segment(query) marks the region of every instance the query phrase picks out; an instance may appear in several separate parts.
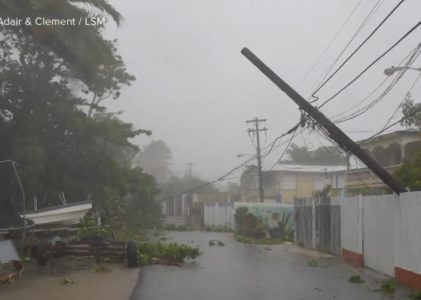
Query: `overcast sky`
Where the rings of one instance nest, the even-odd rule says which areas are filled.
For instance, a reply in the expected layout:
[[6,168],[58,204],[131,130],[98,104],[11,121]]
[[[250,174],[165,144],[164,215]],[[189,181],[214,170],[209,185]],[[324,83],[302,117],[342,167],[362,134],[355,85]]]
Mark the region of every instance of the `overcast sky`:
[[[248,136],[246,120],[256,117],[266,118],[267,136],[262,138],[262,144],[268,143],[295,124],[300,116],[297,106],[254,67],[239,51],[244,47],[248,47],[303,96],[308,97],[319,79],[351,38],[378,0],[362,0],[349,22],[321,61],[302,83],[303,79],[360,0],[267,0],[263,1],[247,0],[113,0],[112,3],[126,19],[120,28],[110,27],[106,36],[118,38],[120,51],[130,72],[138,79],[132,86],[125,89],[120,99],[107,102],[111,111],[123,111],[122,118],[139,128],[152,129],[152,137],[140,136],[135,142],[141,146],[160,138],[170,146],[173,155],[172,168],[176,174],[187,169],[186,163],[195,162],[193,172],[206,180],[221,175],[245,159],[235,157],[240,153],[255,153],[254,148]],[[421,0],[407,0],[334,79],[318,93],[321,101],[332,95],[420,20]],[[421,27],[417,30],[384,58],[351,87],[321,110],[329,117],[344,111],[357,103],[371,92],[385,77],[383,69],[398,64],[421,40]],[[339,125],[354,139],[366,138],[381,128],[402,100],[417,75],[417,71],[407,73],[389,95],[373,108],[358,118]],[[395,0],[384,0],[350,46],[344,57],[352,51],[374,28],[399,1]],[[293,142],[318,148],[319,142],[312,133],[296,136]],[[266,163],[276,160],[284,150],[280,146],[268,157]],[[413,91],[414,99],[421,100],[421,80]],[[421,66],[421,58],[413,66]]]

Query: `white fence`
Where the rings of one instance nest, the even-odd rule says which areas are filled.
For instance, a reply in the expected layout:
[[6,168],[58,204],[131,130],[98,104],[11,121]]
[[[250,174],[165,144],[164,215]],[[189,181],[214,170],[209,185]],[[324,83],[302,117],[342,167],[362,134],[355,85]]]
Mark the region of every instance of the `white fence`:
[[233,219],[234,209],[232,204],[220,203],[206,203],[204,206],[204,225],[206,226],[225,227],[232,228],[234,227],[234,223]]
[[414,288],[421,290],[421,192],[404,193],[399,196],[391,195],[354,197],[341,200],[341,234],[342,254],[344,258],[391,276],[395,276],[397,280]]
[[[395,219],[395,266],[399,268],[405,269],[416,273],[421,274],[421,223],[420,219],[421,215],[421,192],[414,192],[412,193],[406,193],[401,195],[398,205],[398,213]],[[421,276],[420,274],[419,282],[421,286]]]

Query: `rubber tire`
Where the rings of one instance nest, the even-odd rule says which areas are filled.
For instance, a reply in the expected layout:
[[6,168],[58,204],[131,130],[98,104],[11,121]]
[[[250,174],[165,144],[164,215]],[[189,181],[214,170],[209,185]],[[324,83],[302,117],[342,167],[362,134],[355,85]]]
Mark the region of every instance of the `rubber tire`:
[[134,241],[130,240],[127,243],[126,251],[128,263],[128,267],[137,267],[137,247]]

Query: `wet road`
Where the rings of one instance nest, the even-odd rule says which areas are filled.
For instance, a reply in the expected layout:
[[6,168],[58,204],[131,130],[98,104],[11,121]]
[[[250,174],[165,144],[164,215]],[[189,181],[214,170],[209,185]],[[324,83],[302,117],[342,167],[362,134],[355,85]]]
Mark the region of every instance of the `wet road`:
[[[348,299],[352,300],[375,299],[387,299],[381,293],[373,291],[378,288],[385,277],[365,269],[359,270],[342,263],[340,259],[332,257],[319,257],[316,252],[302,250],[299,246],[285,245],[264,247],[260,246],[248,246],[234,241],[230,235],[222,233],[190,232],[170,232],[171,240],[201,247],[203,253],[195,262],[186,264],[183,268],[166,266],[151,266],[143,268],[139,276],[138,282],[131,298],[133,300],[206,300],[216,299],[227,300],[250,300],[259,299],[263,300],[298,299]],[[361,284],[350,283],[346,280],[352,275],[360,275],[366,281]],[[224,247],[209,246],[208,241],[212,239],[218,239],[225,243]],[[397,292],[394,299],[407,299],[407,292],[402,289]],[[308,264],[308,260],[317,260],[317,266],[311,268]]]

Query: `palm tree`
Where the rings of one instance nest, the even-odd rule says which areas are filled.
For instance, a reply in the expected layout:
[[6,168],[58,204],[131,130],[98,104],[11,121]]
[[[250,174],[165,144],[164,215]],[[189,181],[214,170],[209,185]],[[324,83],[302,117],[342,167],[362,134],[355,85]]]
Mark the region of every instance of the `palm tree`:
[[118,11],[105,0],[0,0],[0,18],[18,18],[23,20],[21,26],[17,27],[4,27],[0,30],[7,30],[18,31],[33,38],[36,42],[48,47],[58,56],[63,59],[64,63],[75,72],[77,72],[80,79],[89,85],[90,82],[95,82],[97,71],[105,66],[116,64],[116,58],[113,49],[113,43],[104,39],[101,32],[102,26],[65,26],[26,26],[24,21],[30,17],[32,21],[37,17],[43,17],[51,19],[65,19],[74,18],[77,20],[83,20],[96,14],[101,16],[111,18],[119,26],[123,18]]

